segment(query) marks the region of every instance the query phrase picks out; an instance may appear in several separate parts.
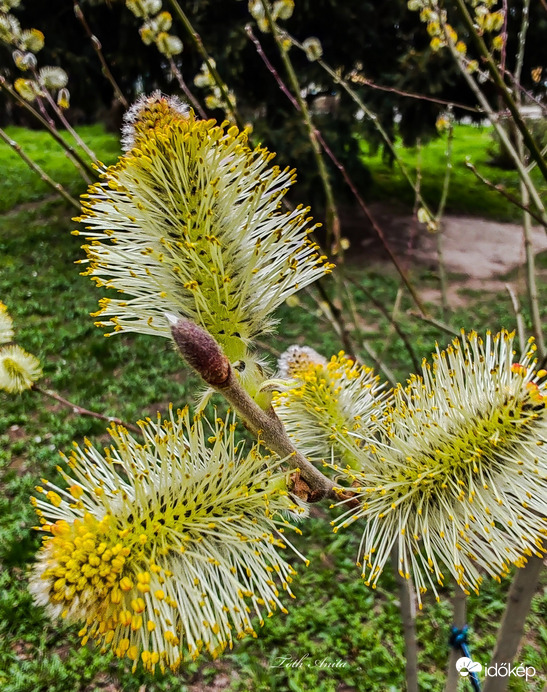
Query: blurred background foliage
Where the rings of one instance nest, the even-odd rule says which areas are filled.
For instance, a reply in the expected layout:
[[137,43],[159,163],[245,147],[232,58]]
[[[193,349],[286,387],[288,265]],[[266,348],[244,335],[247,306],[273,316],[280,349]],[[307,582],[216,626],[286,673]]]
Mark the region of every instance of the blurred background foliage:
[[[406,0],[385,0],[381,3],[361,0],[299,0],[287,27],[300,42],[311,36],[320,37],[326,62],[346,78],[356,68],[361,76],[375,85],[472,106],[475,100],[446,51],[432,52],[418,13],[408,11]],[[316,206],[321,203],[320,186],[303,120],[279,89],[244,30],[250,18],[246,1],[196,0],[181,4],[215,60],[221,76],[236,95],[239,113],[254,127],[254,138],[277,152],[280,165],[290,164],[306,174],[307,201]],[[112,130],[118,130],[123,110],[113,97],[112,88],[102,74],[99,62],[69,0],[25,1],[13,12],[25,27],[35,27],[44,33],[47,41],[40,58],[46,63],[63,67],[70,73],[71,109],[69,115],[75,125],[88,124],[101,120]],[[89,25],[101,42],[106,60],[129,102],[140,93],[160,89],[170,94],[179,92],[166,60],[159,55],[154,45],[144,46],[138,32],[140,21],[127,11],[123,0],[81,0],[80,4]],[[376,127],[367,119],[356,117],[358,108],[315,62],[309,62],[304,54],[293,48],[290,54],[317,126],[365,197],[371,178],[360,154],[359,139],[365,138],[373,147],[380,144]],[[436,135],[435,122],[444,106],[427,100],[404,97],[397,93],[352,82],[352,86],[378,118],[392,139],[398,134],[406,146],[427,141]],[[532,3],[522,86],[537,93],[546,87],[533,81],[531,71],[542,62],[547,16],[539,3]],[[184,52],[175,58],[187,84],[191,85],[201,66],[201,57],[176,20],[173,28],[184,42]],[[23,111],[0,96],[0,124],[33,125]],[[285,74],[270,34],[258,34],[265,51],[284,80]],[[0,45],[0,72],[13,81],[17,76],[9,51]],[[515,54],[517,18],[509,22],[508,57]],[[340,176],[332,176],[341,203],[347,190]],[[453,111],[457,118],[470,113],[457,108]],[[223,112],[211,111],[211,115],[222,121]],[[192,86],[199,99],[207,94]],[[466,38],[465,30],[457,25],[459,36]],[[509,4],[509,11],[515,15],[520,11]]]

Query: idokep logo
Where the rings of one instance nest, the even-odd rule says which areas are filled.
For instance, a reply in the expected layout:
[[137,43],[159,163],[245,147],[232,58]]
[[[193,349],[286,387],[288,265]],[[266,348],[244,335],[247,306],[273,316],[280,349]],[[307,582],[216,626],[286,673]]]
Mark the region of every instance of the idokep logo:
[[477,662],[473,662],[471,658],[466,657],[462,657],[457,660],[456,664],[456,668],[462,677],[467,677],[471,673],[479,673],[482,669],[482,665]]
[[[512,676],[525,678],[527,681],[535,676],[537,671],[533,666],[529,666],[515,665],[503,663],[490,666],[484,666],[484,677],[508,677]],[[480,673],[483,667],[480,663],[472,661],[469,657],[461,657],[456,662],[456,667],[461,677],[467,677],[471,675]]]

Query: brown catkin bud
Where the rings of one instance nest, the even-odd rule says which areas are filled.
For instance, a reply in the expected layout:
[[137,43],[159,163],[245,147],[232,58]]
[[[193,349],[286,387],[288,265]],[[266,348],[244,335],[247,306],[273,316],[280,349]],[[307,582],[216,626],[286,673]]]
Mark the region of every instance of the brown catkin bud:
[[205,330],[190,320],[172,315],[167,315],[171,328],[172,335],[176,345],[188,364],[198,372],[206,383],[214,387],[222,386],[228,379],[231,371],[231,367],[228,359],[215,339]]

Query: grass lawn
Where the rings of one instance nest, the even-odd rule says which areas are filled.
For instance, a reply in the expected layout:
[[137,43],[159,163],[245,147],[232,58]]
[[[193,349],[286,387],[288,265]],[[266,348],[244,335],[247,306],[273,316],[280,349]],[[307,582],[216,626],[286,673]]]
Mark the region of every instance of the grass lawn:
[[[74,197],[82,192],[82,180],[75,173],[74,167],[65,154],[63,148],[45,132],[33,131],[18,127],[6,127],[6,133],[21,146],[25,153],[36,163],[45,170],[53,180],[62,184]],[[0,213],[8,211],[18,204],[36,200],[53,193],[51,187],[40,179],[4,142],[0,141],[0,168],[2,175],[0,202]],[[107,162],[113,161],[120,151],[119,139],[115,134],[106,133],[101,125],[78,127],[79,135],[97,155],[101,159]],[[72,145],[71,137],[66,133],[62,133],[67,141]]]
[[[179,675],[132,673],[126,664],[78,643],[78,627],[48,620],[26,590],[27,573],[40,543],[29,498],[42,477],[59,483],[58,454],[86,436],[100,447],[108,443],[103,422],[73,415],[71,411],[28,391],[18,399],[0,393],[0,689],[4,692],[142,692],[219,690],[273,692],[398,692],[404,689],[403,641],[395,580],[387,570],[374,592],[362,583],[355,562],[360,537],[358,531],[333,534],[329,522],[332,510],[325,505],[313,509],[313,517],[302,524],[303,535],[293,542],[310,560],[309,568],[294,561],[299,573],[293,584],[296,600],[286,603],[290,614],[276,613],[259,632],[259,638],[244,640],[216,662],[205,658],[184,665]],[[82,256],[79,239],[71,235],[73,210],[56,199],[6,146],[0,145],[0,299],[7,304],[14,319],[18,343],[41,359],[44,370],[42,385],[86,407],[130,421],[167,409],[170,400],[178,406],[196,399],[201,387],[165,340],[141,335],[126,335],[105,339],[89,315],[102,295],[73,263]],[[400,284],[391,269],[370,269],[365,266],[347,269],[357,283],[352,294],[362,312],[364,333],[367,343],[399,377],[405,379],[412,367],[403,343],[380,311],[371,307],[364,288],[390,309]],[[420,689],[441,690],[448,656],[451,587],[446,587],[438,604],[430,595],[418,617]],[[322,320],[312,299],[303,293],[298,307],[279,309],[282,329],[266,342],[278,351],[295,342],[307,343],[328,356],[342,348],[337,338]],[[486,580],[480,597],[472,596],[468,605],[473,659],[488,662],[509,584]],[[469,296],[469,307],[450,316],[454,328],[514,327],[507,297]],[[42,134],[11,128],[8,132],[76,195],[84,190],[70,166]],[[542,670],[547,643],[547,580],[544,576],[534,601],[519,662]],[[434,327],[417,322],[404,313],[411,303],[404,297],[401,322],[419,359],[433,350],[436,339],[445,344],[450,338]],[[81,132],[105,162],[113,161],[118,149],[116,138],[93,126]],[[509,688],[516,692],[540,692],[544,681],[539,674],[532,682],[514,677]],[[439,172],[443,142],[435,144],[437,155],[431,154],[431,171]],[[461,201],[477,196],[477,185],[469,181]],[[429,273],[414,276],[424,287],[436,283]],[[287,667],[280,666],[281,657],[303,663]],[[546,305],[547,291],[543,283],[540,304]],[[472,151],[479,157],[479,144]]]
[[[514,196],[518,196],[518,176],[514,170],[504,170],[491,165],[493,147],[492,128],[475,125],[455,125],[451,161],[452,168],[450,184],[445,211],[451,214],[469,214],[502,221],[519,221],[520,211],[497,192],[490,189],[476,178],[474,174],[464,165],[468,159],[486,179],[497,185],[501,184]],[[399,140],[395,145],[396,151],[414,180],[417,168],[421,170],[421,192],[432,210],[436,211],[440,200],[447,162],[446,154],[448,135],[444,135],[420,148],[405,148]],[[374,184],[367,198],[371,200],[379,199],[412,207],[414,200],[414,193],[395,162],[392,167],[382,160],[381,152],[372,152],[367,143],[362,142],[363,160],[372,172]],[[547,187],[536,167],[532,172],[532,178],[542,191],[547,193]]]

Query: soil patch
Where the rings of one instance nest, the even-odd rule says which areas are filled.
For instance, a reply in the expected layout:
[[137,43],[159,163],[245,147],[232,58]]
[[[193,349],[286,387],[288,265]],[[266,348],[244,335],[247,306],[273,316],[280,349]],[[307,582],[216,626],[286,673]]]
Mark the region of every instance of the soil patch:
[[[457,281],[450,286],[448,297],[451,307],[464,305],[465,301],[460,292],[467,290],[490,292],[503,291],[506,283],[504,277],[525,263],[525,253],[522,226],[512,223],[505,223],[464,216],[448,215],[443,218],[442,233],[442,243],[445,269],[448,274],[457,274]],[[369,210],[384,234],[387,242],[405,269],[411,270],[420,267],[438,272],[437,238],[412,216],[403,210],[388,207],[384,204],[372,204]],[[369,264],[391,262],[378,236],[362,212],[353,210],[352,214],[342,219],[344,234],[349,238],[351,245],[348,256],[357,262]],[[532,228],[532,243],[535,254],[547,250],[547,235],[541,227],[537,226]],[[424,300],[436,303],[440,302],[440,290],[421,291]]]

